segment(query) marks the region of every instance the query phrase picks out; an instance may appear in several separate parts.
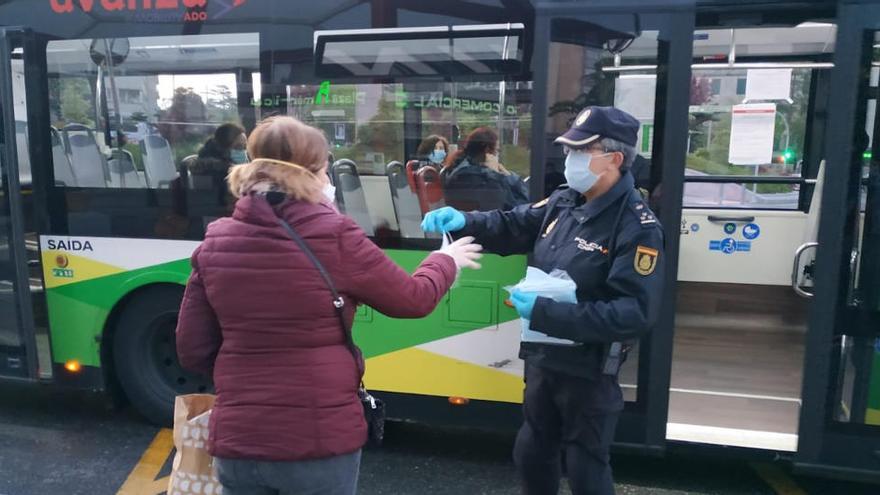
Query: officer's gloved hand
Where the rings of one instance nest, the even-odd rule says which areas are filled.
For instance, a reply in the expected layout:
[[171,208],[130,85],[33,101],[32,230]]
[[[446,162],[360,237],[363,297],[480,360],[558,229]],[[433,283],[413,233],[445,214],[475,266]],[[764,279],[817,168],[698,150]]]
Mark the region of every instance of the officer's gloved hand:
[[444,207],[427,213],[421,225],[422,230],[426,232],[434,232],[438,233],[445,232],[452,232],[460,230],[465,227],[465,218],[464,214],[452,207]]
[[529,320],[531,319],[532,312],[538,296],[536,293],[528,292],[523,292],[519,290],[514,290],[511,294],[510,300],[520,316],[522,318]]

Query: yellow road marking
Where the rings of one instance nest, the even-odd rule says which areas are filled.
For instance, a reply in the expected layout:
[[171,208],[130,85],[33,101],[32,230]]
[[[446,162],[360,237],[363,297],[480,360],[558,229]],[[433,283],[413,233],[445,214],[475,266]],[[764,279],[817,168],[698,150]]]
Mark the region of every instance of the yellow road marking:
[[794,480],[790,477],[781,469],[775,465],[764,463],[752,463],[751,467],[765,483],[766,483],[779,495],[808,495],[806,491],[799,487]]
[[153,481],[148,493],[151,495],[156,495],[166,493],[170,480],[170,476],[166,476],[157,480]]
[[155,479],[160,473],[173,448],[173,431],[169,429],[162,429],[157,434],[116,495],[157,495],[165,492],[168,484],[168,477],[159,480]]

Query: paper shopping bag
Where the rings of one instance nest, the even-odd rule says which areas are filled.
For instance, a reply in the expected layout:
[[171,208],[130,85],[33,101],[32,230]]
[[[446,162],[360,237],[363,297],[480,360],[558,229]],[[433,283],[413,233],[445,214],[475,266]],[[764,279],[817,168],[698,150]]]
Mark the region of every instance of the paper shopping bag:
[[213,459],[207,450],[208,424],[216,396],[205,394],[193,394],[176,397],[175,405],[173,439],[176,450],[167,495],[218,495],[223,492],[214,470]]

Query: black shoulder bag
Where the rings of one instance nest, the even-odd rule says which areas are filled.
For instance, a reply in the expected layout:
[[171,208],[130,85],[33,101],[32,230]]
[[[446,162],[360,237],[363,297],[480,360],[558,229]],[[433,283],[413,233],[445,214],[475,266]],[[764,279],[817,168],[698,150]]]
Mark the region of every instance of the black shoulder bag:
[[[276,217],[279,223],[307,256],[320,273],[332,295],[332,301],[346,339],[346,344],[354,359],[359,373],[363,376],[363,359],[353,341],[351,330],[346,323],[343,310],[345,304],[344,300],[337,291],[328,273],[301,236],[281,217]],[[365,419],[368,426],[368,440],[373,445],[381,445],[384,436],[385,406],[384,402],[372,396],[361,381],[357,394],[363,407]]]

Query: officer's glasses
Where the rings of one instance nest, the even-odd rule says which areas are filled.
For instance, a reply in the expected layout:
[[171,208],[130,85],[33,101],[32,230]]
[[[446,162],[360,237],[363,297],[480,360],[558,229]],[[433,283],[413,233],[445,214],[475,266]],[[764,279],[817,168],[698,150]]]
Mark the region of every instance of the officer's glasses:
[[609,151],[603,148],[599,147],[580,148],[576,149],[570,148],[569,146],[563,145],[563,151],[564,155],[567,155],[574,151],[575,152],[595,153],[599,153],[600,155],[604,155],[609,153]]

